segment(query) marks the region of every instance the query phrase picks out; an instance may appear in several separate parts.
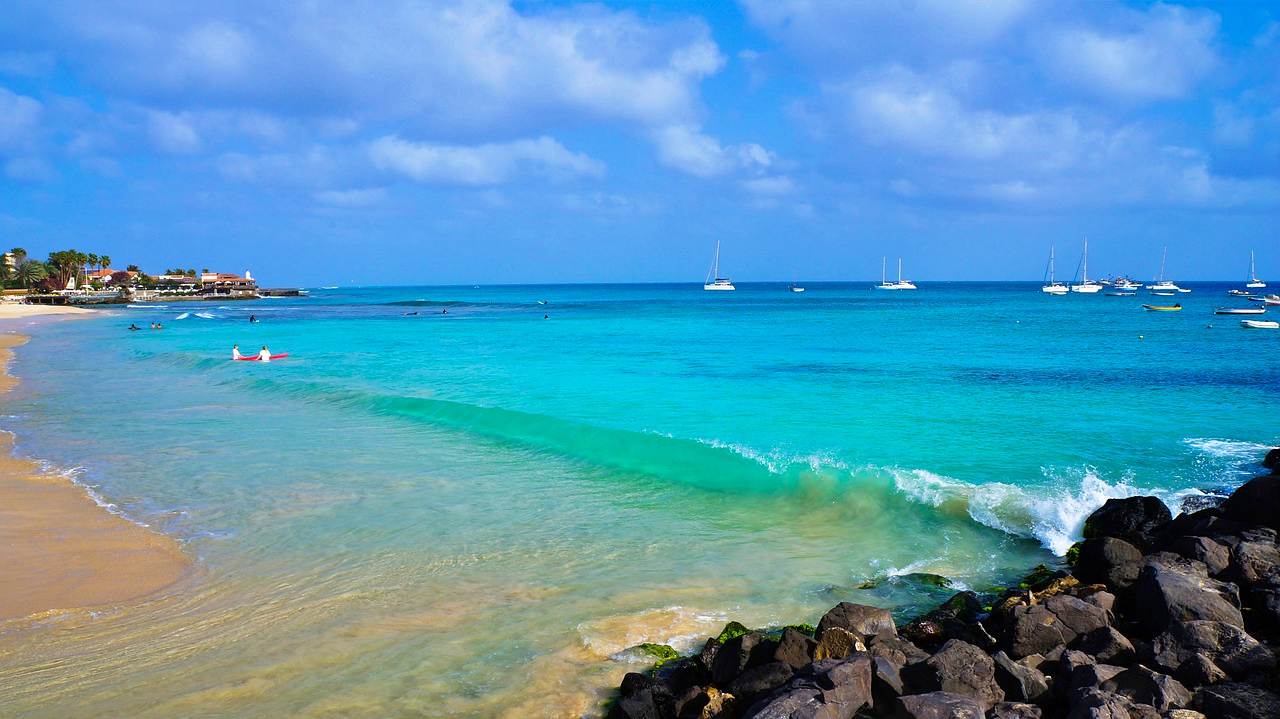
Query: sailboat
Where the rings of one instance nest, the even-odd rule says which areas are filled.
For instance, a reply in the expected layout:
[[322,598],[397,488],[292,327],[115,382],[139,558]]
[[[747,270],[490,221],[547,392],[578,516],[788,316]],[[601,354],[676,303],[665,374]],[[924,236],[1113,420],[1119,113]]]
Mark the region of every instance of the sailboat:
[[1054,248],[1051,244],[1051,249],[1047,269],[1047,275],[1048,283],[1042,286],[1042,292],[1053,295],[1064,295],[1068,293],[1068,287],[1060,282],[1055,281],[1054,274],[1055,263]]
[[1088,242],[1085,238],[1081,263],[1082,273],[1082,282],[1079,284],[1074,284],[1070,287],[1070,291],[1077,293],[1093,294],[1098,292],[1102,289],[1103,285],[1097,282],[1091,282],[1088,278],[1087,271],[1088,249]]
[[882,258],[882,282],[877,286],[877,289],[892,290],[914,290],[918,289],[916,285],[910,281],[902,279],[902,259],[898,258],[898,278],[896,282],[888,282],[886,276],[886,262],[887,258]]
[[1267,286],[1265,282],[1259,280],[1256,276],[1254,257],[1254,253],[1251,249],[1250,270],[1249,277],[1245,287],[1250,288],[1264,288]]
[[729,279],[720,277],[718,264],[720,251],[720,242],[717,240],[713,264],[704,282],[704,291],[734,291],[736,288]]
[[1155,283],[1145,286],[1151,294],[1161,296],[1172,296],[1178,292],[1185,292],[1182,288],[1178,287],[1174,282],[1164,279],[1164,275],[1167,256],[1167,245],[1163,250],[1160,272],[1158,280]]

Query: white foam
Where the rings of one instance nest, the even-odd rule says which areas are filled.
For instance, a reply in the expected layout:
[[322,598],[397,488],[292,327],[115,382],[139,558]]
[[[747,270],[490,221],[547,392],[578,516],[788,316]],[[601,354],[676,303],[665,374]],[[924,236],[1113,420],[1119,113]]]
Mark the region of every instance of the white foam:
[[1267,445],[1254,442],[1236,440],[1209,438],[1185,438],[1183,443],[1209,456],[1240,461],[1259,461],[1271,447]]

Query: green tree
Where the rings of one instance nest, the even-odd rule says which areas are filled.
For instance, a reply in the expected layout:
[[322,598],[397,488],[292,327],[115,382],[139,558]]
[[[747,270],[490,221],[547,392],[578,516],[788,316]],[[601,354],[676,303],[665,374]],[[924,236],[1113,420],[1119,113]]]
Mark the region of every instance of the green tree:
[[32,260],[26,259],[24,254],[23,259],[18,262],[14,275],[17,280],[21,283],[23,287],[29,289],[34,285],[44,279],[48,274],[45,266],[37,260]]
[[14,269],[6,262],[0,261],[0,287],[4,287],[13,279]]
[[27,252],[24,248],[20,247],[14,247],[8,252],[15,256],[15,261],[19,261],[27,257]]
[[110,268],[111,264],[111,257],[108,255],[101,255],[99,259],[100,259],[100,268],[105,269]]
[[131,264],[126,267],[126,271],[131,272],[140,272],[139,266],[135,264]]

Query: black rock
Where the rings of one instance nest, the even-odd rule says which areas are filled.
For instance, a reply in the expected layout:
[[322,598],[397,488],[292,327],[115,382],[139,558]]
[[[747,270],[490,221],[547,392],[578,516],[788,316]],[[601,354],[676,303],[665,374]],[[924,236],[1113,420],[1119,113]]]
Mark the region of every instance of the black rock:
[[1046,599],[1043,605],[1078,636],[1108,625],[1109,619],[1106,611],[1096,606],[1070,595],[1062,594]]
[[1197,653],[1180,664],[1174,674],[1185,686],[1196,687],[1226,681],[1231,678],[1207,656],[1201,653]]
[[814,657],[814,651],[819,644],[814,639],[792,628],[788,628],[784,630],[774,654],[774,659],[787,664],[793,669],[798,669],[811,663]]
[[[1280,586],[1280,549],[1274,542],[1254,541],[1242,541],[1231,550],[1228,578],[1246,587],[1261,586]],[[1275,510],[1280,514],[1280,506]]]
[[696,658],[698,662],[709,674],[712,669],[714,659],[720,648],[720,643],[714,638],[708,638]]
[[1096,689],[1088,689],[1080,692],[1073,697],[1068,719],[1160,719],[1160,714],[1154,707],[1134,703],[1126,697]]
[[1019,658],[1032,654],[1046,655],[1056,647],[1065,645],[1075,640],[1077,634],[1064,624],[1043,605],[1017,606],[1010,613],[1005,625],[1004,647],[1012,657]]
[[1006,699],[1015,702],[1039,702],[1048,693],[1049,685],[1044,674],[1034,668],[1012,660],[1005,652],[1001,651],[993,655],[995,680],[1004,692]]
[[780,687],[787,683],[793,676],[793,669],[784,662],[775,661],[749,668],[744,671],[736,678],[731,683],[728,690],[734,697],[743,702],[750,703]]
[[969,696],[976,700],[985,709],[1004,699],[1004,693],[995,680],[995,664],[992,658],[979,648],[959,640],[950,640],[936,653],[927,660],[904,667],[901,673],[908,692],[917,693],[942,691]]
[[988,714],[988,719],[1041,719],[1042,713],[1040,707],[1031,704],[1011,702],[1002,702],[995,705]]
[[1240,683],[1224,683],[1200,688],[1194,695],[1193,706],[1213,719],[1273,719],[1280,716],[1280,697],[1273,693],[1251,685]]
[[767,639],[764,635],[758,632],[750,632],[743,635],[729,639],[716,651],[711,668],[711,679],[720,688],[726,688],[743,672],[749,668],[771,662],[776,648],[776,643]]
[[1123,634],[1113,627],[1107,626],[1093,630],[1082,636],[1076,642],[1073,647],[1092,656],[1099,662],[1120,665],[1127,665],[1133,661],[1136,655],[1134,646]]
[[612,706],[608,714],[608,719],[675,719],[676,715],[674,698],[666,686],[661,682],[639,673],[628,673],[621,682],[619,699]]
[[1143,609],[1137,615],[1141,626],[1150,636],[1161,632],[1176,622],[1192,620],[1215,620],[1243,627],[1243,617],[1237,605],[1232,601],[1237,591],[1234,586],[1207,578],[1207,569],[1203,563],[1184,561],[1198,566],[1200,570],[1169,566],[1169,562],[1149,559],[1148,563],[1143,567],[1133,588],[1135,605]]
[[824,709],[818,690],[804,687],[785,691],[761,700],[747,710],[743,717],[754,719],[815,719],[823,715]]
[[1210,576],[1216,576],[1222,573],[1228,566],[1230,559],[1230,552],[1226,546],[1208,537],[1196,536],[1182,536],[1171,542],[1170,549],[1187,558],[1199,561],[1205,564]]
[[1086,519],[1083,529],[1083,535],[1086,539],[1107,536],[1119,538],[1143,549],[1150,549],[1159,527],[1172,519],[1171,513],[1166,505],[1157,497],[1130,497],[1121,499],[1110,499]]
[[984,715],[984,708],[970,697],[952,693],[940,691],[900,697],[897,701],[895,715],[904,719],[982,719]]
[[824,660],[816,662],[796,675],[785,687],[755,703],[745,713],[744,717],[766,717],[780,719],[849,719],[862,708],[872,703],[871,658],[864,652],[842,660]]
[[901,667],[883,656],[872,656],[872,686],[873,706],[882,713],[891,711],[896,698],[902,696],[905,691],[900,672]]
[[1280,446],[1269,450],[1260,464],[1265,468],[1273,470],[1280,470]]
[[1102,682],[1098,687],[1104,691],[1119,694],[1138,704],[1149,704],[1161,712],[1183,707],[1190,703],[1192,695],[1182,684],[1172,677],[1165,674],[1158,673],[1139,665],[1121,672]]
[[1073,574],[1084,584],[1102,583],[1113,589],[1123,589],[1129,587],[1136,580],[1142,564],[1142,552],[1132,544],[1124,540],[1112,537],[1098,537],[1087,539],[1081,543]]
[[880,608],[846,602],[842,602],[825,614],[817,626],[816,634],[820,635],[826,627],[839,627],[859,636],[866,637],[879,634],[896,634],[896,627],[890,613],[886,610]]
[[1231,497],[1220,507],[1225,518],[1280,530],[1280,512],[1275,509],[1280,506],[1280,475],[1255,477],[1234,491]]
[[1202,655],[1232,677],[1242,678],[1253,672],[1266,671],[1275,666],[1276,659],[1272,651],[1237,626],[1216,621],[1197,620],[1176,623],[1152,640],[1145,662],[1164,671],[1177,672],[1184,662],[1197,655]]
[[931,655],[910,641],[898,635],[879,635],[871,638],[867,643],[867,650],[873,657],[882,657],[899,667],[926,659]]
[[683,657],[664,663],[655,673],[658,678],[663,681],[673,694],[678,697],[686,692],[689,688],[704,685],[710,681],[710,675],[696,657]]

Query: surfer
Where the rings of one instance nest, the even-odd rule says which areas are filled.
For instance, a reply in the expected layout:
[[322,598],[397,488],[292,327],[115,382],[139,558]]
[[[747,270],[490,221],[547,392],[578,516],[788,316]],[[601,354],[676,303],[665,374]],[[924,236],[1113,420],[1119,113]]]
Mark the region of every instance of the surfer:
[[136,324],[132,323],[131,324],[128,328],[129,331],[138,331],[141,329]]
[[232,360],[239,360],[242,356],[238,348],[238,344],[234,344],[232,350]]
[[256,318],[256,315],[251,315],[249,319],[250,324],[251,323],[256,323],[260,321]]
[[258,360],[262,362],[270,362],[271,354],[267,346],[264,345],[258,354]]
[[407,312],[406,311],[405,316],[416,316],[420,313],[418,311],[414,311],[412,312]]

